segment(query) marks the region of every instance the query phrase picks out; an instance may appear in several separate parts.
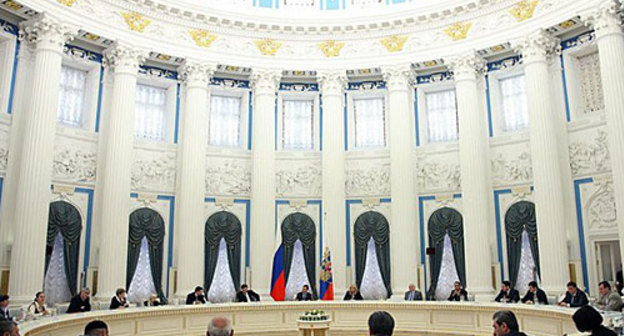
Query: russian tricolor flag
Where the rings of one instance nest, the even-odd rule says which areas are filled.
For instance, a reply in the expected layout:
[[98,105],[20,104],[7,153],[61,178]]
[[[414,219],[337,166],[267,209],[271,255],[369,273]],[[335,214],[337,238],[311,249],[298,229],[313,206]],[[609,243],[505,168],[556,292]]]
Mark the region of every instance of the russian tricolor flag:
[[271,284],[271,291],[270,296],[276,301],[284,301],[285,297],[285,278],[283,260],[284,251],[283,244],[280,244],[279,247],[275,253],[273,261],[272,277]]
[[321,266],[320,281],[320,300],[334,300],[333,280],[332,269],[331,254],[329,248],[326,248],[324,252],[323,258]]

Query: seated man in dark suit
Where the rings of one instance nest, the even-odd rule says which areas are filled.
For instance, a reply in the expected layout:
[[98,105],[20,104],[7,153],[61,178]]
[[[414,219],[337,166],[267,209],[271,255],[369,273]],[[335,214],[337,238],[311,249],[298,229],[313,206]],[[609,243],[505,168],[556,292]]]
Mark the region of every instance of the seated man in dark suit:
[[548,299],[545,292],[539,288],[536,281],[532,281],[528,284],[529,288],[525,296],[521,300],[522,303],[531,304],[548,304]]
[[237,302],[258,302],[260,301],[260,297],[257,293],[250,289],[249,288],[247,284],[243,284],[242,286],[241,284],[241,290],[236,294]]
[[422,301],[422,293],[416,289],[414,284],[410,284],[408,288],[409,290],[405,292],[404,299],[406,301]]
[[90,298],[90,292],[89,288],[83,288],[80,293],[74,296],[71,300],[69,305],[67,309],[67,313],[72,313],[87,312],[91,311]]
[[313,300],[313,296],[312,293],[309,292],[309,286],[307,285],[303,285],[302,290],[302,291],[297,294],[296,297],[296,301],[311,301]]
[[204,295],[204,291],[203,287],[199,286],[197,286],[194,291],[188,294],[186,299],[186,303],[187,305],[200,304],[204,304],[206,303]]
[[454,286],[454,288],[451,293],[448,299],[448,301],[460,301],[465,300],[463,301],[468,301],[467,290],[463,289],[461,284],[459,281],[455,281]]
[[127,298],[127,292],[124,288],[120,288],[116,290],[116,295],[112,297],[111,302],[109,308],[111,310],[122,309],[131,307],[130,306],[130,305],[127,301],[126,296]]
[[584,306],[588,304],[588,299],[586,294],[578,288],[576,282],[570,281],[567,285],[567,291],[563,301],[559,302],[559,305],[565,307],[580,307]]
[[509,303],[516,303],[521,300],[520,299],[519,292],[511,287],[511,283],[508,281],[503,281],[501,287],[501,289],[499,293],[495,299],[496,302]]
[[7,295],[0,295],[0,319],[2,320],[13,321],[16,319],[15,318],[11,316],[9,306],[9,296]]

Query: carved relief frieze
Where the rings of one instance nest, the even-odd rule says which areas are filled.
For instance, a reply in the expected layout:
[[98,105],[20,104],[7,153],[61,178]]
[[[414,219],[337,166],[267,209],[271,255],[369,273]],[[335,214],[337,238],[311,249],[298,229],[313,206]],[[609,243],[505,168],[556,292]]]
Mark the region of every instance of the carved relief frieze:
[[500,153],[492,159],[491,165],[492,173],[492,183],[497,186],[518,184],[523,183],[528,183],[532,181],[532,171],[531,156],[527,149],[525,150],[510,156],[511,155],[504,155]]
[[227,196],[244,196],[250,194],[251,186],[251,171],[249,162],[247,160],[226,159],[222,160],[209,160],[207,166],[205,182],[207,195],[216,196],[222,195]]
[[136,158],[132,166],[131,179],[131,185],[133,190],[138,190],[161,191],[171,192],[175,190],[176,168],[176,157],[175,152],[167,151],[149,151],[137,150],[135,154]]
[[347,196],[379,196],[390,195],[390,163],[386,160],[358,160],[359,162],[354,162],[348,163],[345,176],[345,186]]
[[447,160],[441,156],[422,156],[417,159],[416,170],[416,179],[419,192],[430,191],[452,191],[459,190],[461,186],[461,176],[459,162],[458,160]]
[[592,174],[610,171],[610,159],[609,150],[607,144],[607,133],[602,129],[598,129],[597,132],[592,141],[584,141],[582,140],[570,143],[569,147],[570,159],[570,164],[573,176]]
[[93,142],[63,137],[58,139],[54,152],[53,163],[53,179],[56,181],[61,181],[66,183],[87,184],[95,183],[97,164],[97,144]]
[[590,196],[586,206],[586,211],[589,223],[590,230],[602,230],[613,229],[617,227],[617,218],[615,200],[614,196],[613,183],[611,179],[606,179],[595,182],[597,187],[593,194]]
[[278,162],[277,166],[279,167],[276,173],[276,192],[279,197],[289,196],[320,196],[322,192],[322,188],[321,165],[320,161],[306,161],[302,162]]

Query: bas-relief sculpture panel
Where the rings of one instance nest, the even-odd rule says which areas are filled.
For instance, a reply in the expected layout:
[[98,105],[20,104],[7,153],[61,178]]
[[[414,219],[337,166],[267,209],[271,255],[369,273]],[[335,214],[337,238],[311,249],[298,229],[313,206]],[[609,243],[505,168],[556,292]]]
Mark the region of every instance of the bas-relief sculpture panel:
[[5,176],[8,164],[9,142],[9,137],[10,125],[0,124],[0,176]]
[[418,153],[416,160],[416,178],[418,190],[420,193],[427,192],[458,191],[461,186],[461,177],[458,154],[457,151],[442,153]]
[[527,184],[532,182],[532,167],[531,156],[528,141],[521,143],[492,147],[491,153],[492,157],[491,162],[492,182],[494,186],[508,186],[522,184]]
[[292,160],[278,160],[276,165],[277,169],[276,174],[276,193],[278,197],[296,196],[305,196],[316,197],[321,196],[322,190],[322,177],[321,162],[317,160],[310,161]]
[[90,185],[95,184],[97,164],[97,143],[95,139],[79,138],[62,135],[58,135],[56,138],[53,161],[53,180],[60,182],[74,184],[85,184]]
[[611,170],[611,164],[607,141],[607,134],[604,127],[596,127],[576,132],[570,133],[570,140],[569,149],[571,170],[573,176],[581,176],[607,172]]
[[356,159],[351,159],[347,161],[347,167],[345,171],[345,183],[346,195],[351,197],[356,196],[386,196],[390,195],[390,165],[389,160],[385,158],[375,159],[367,159],[360,158]]
[[590,186],[593,191],[587,198],[585,205],[585,211],[587,223],[591,232],[610,230],[615,230],[617,226],[616,218],[617,219],[616,209],[613,186],[613,182],[610,177],[600,178],[596,179],[592,186]]
[[132,190],[150,191],[159,192],[168,192],[172,193],[175,191],[176,171],[176,155],[175,151],[169,150],[164,151],[141,148],[135,148],[134,155],[134,159],[131,172],[131,184]]
[[206,187],[206,195],[215,196],[249,196],[251,189],[251,169],[249,160],[245,159],[227,158],[217,158],[213,157],[207,160],[205,183]]

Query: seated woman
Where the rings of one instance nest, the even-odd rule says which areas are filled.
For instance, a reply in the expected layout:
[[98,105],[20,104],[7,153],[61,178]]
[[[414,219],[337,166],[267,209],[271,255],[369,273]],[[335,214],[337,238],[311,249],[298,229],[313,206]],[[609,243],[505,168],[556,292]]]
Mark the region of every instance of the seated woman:
[[46,309],[45,302],[46,297],[44,291],[40,291],[36,293],[34,301],[28,306],[27,311],[27,315],[34,318],[42,316],[49,315],[50,312]]
[[352,284],[349,288],[349,289],[346,293],[343,300],[347,301],[350,300],[363,300],[363,298],[360,293],[355,284]]
[[160,300],[156,294],[152,294],[149,299],[150,300],[144,301],[144,306],[148,307],[153,306],[160,306],[161,304]]
[[602,315],[591,306],[585,305],[577,310],[573,315],[572,318],[578,330],[583,333],[590,333],[591,336],[618,336],[615,332],[609,329],[602,325],[603,319]]
[[111,300],[110,306],[109,309],[113,310],[117,309],[121,309],[130,307],[130,306],[126,299],[127,293],[125,289],[121,288],[120,288],[116,290],[116,294]]
[[448,301],[463,301],[468,301],[467,291],[466,290],[462,288],[461,284],[459,281],[455,281],[454,286],[454,288],[451,293],[448,299]]

